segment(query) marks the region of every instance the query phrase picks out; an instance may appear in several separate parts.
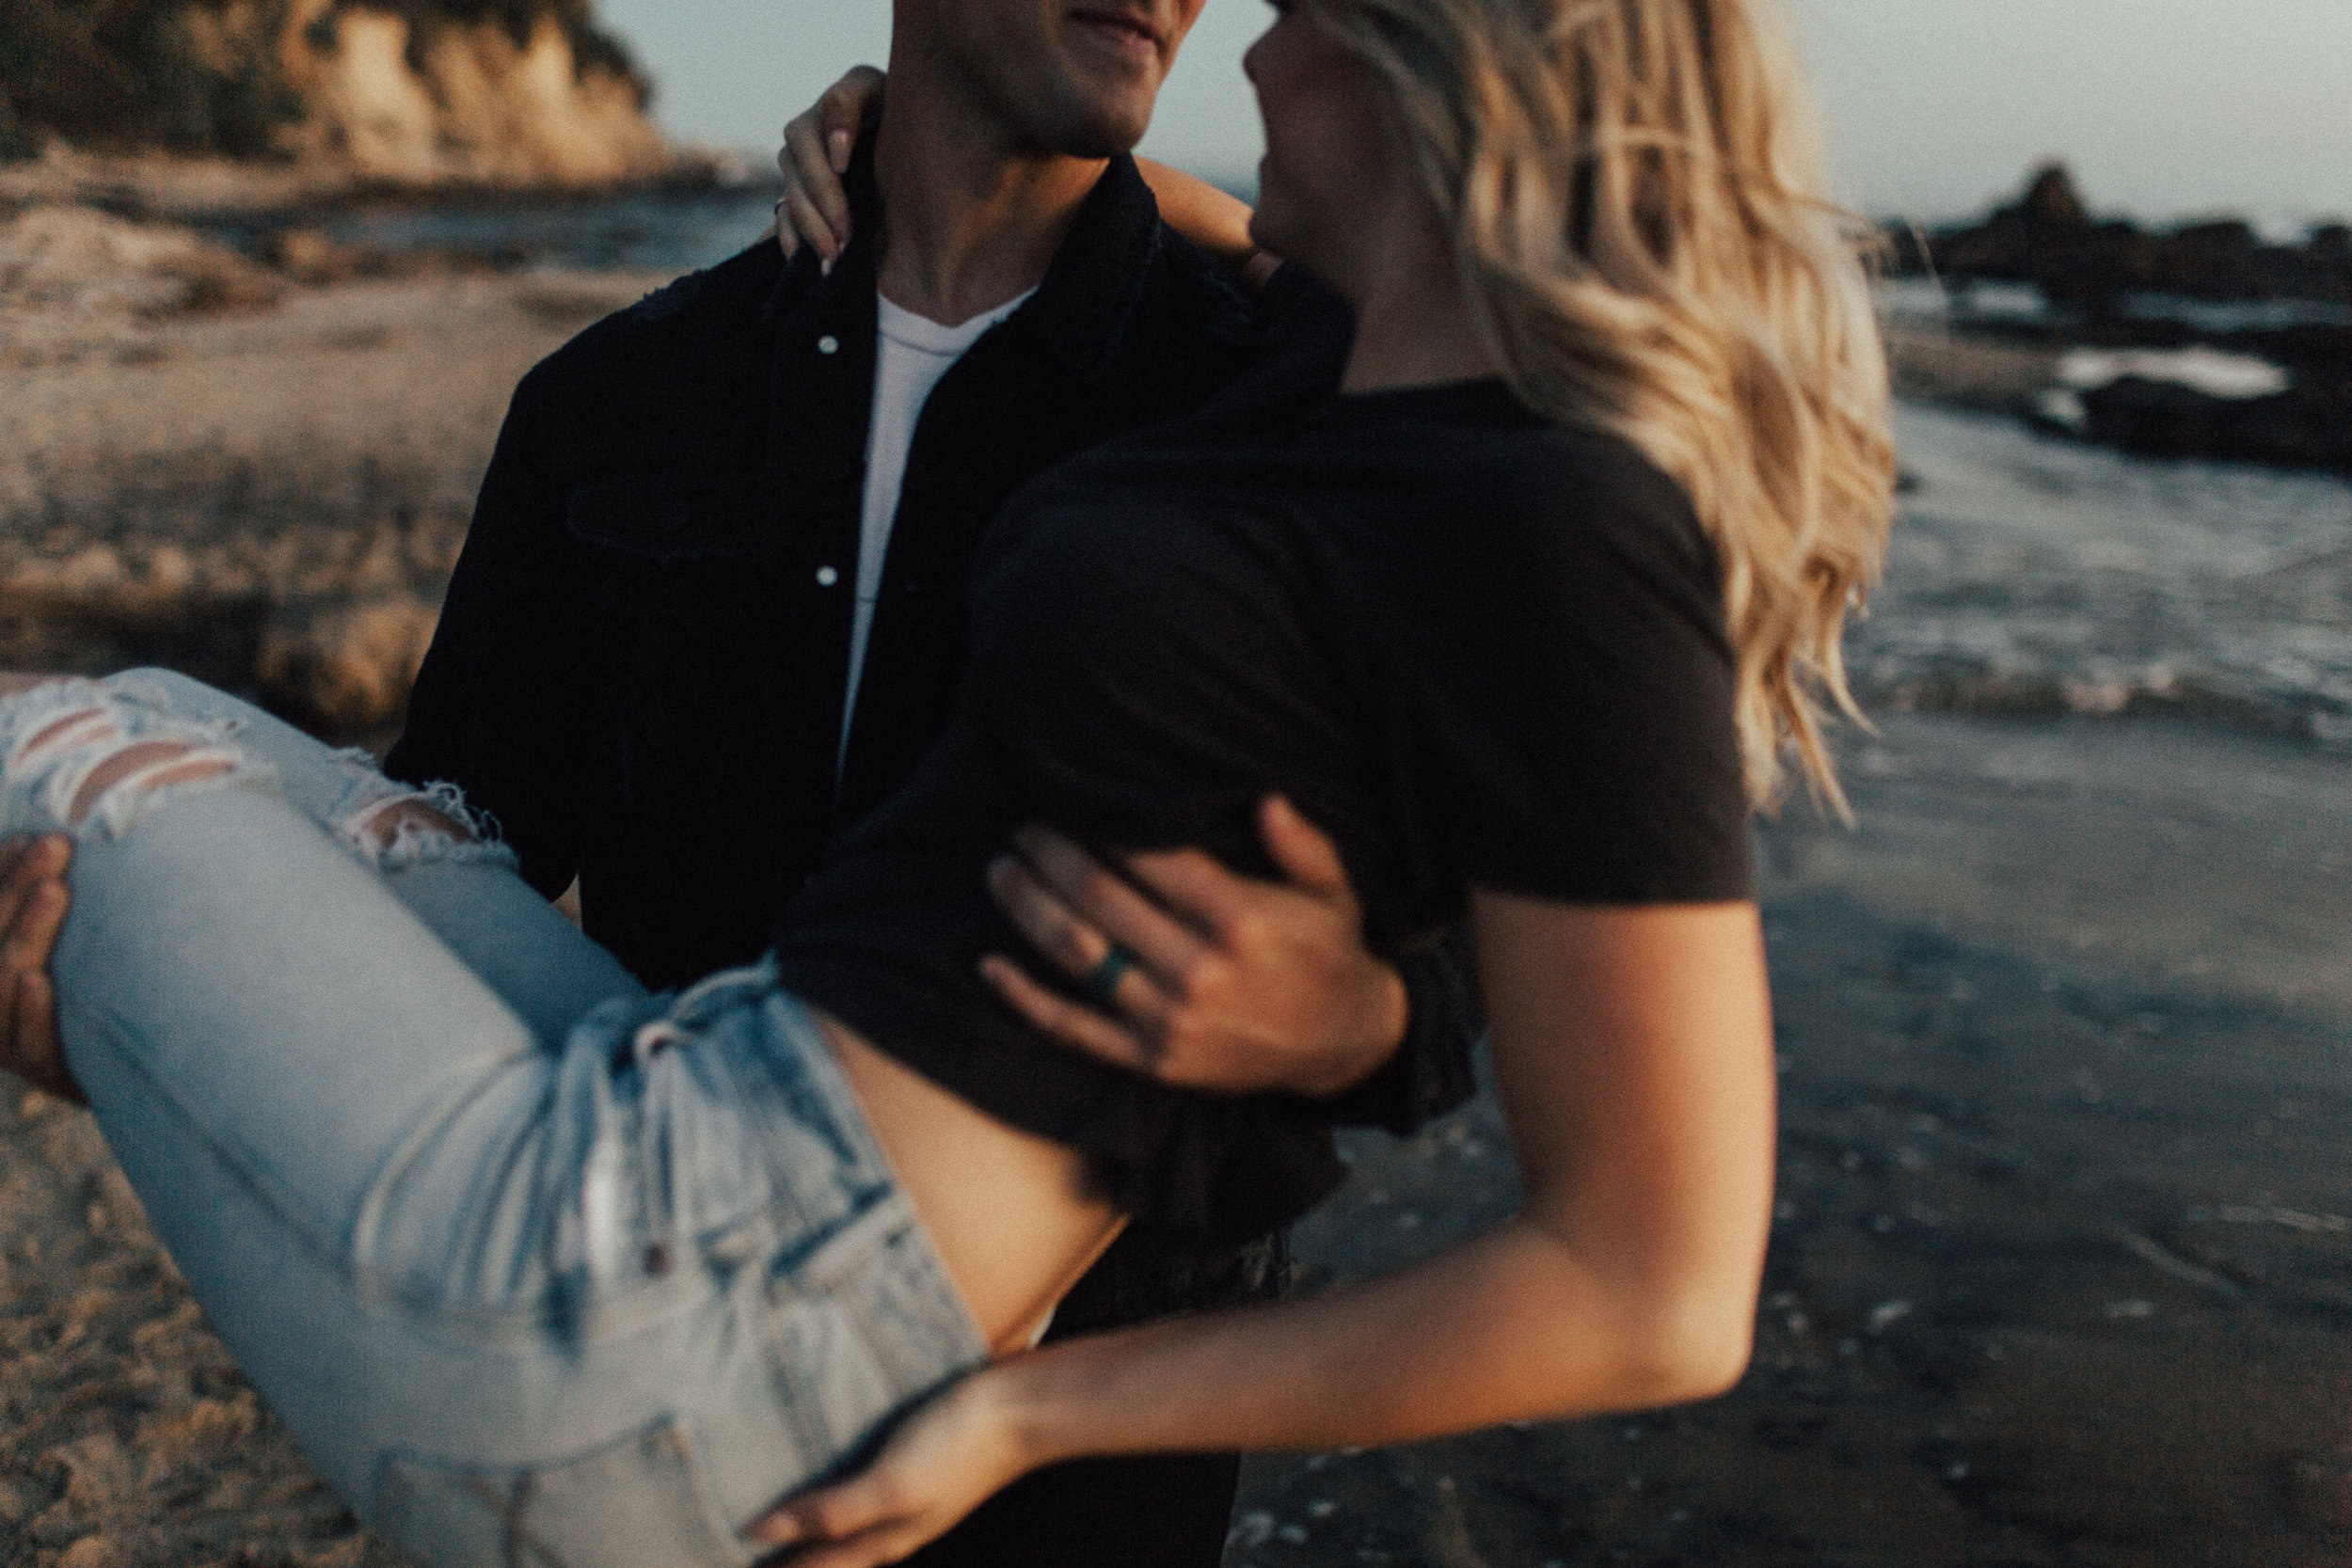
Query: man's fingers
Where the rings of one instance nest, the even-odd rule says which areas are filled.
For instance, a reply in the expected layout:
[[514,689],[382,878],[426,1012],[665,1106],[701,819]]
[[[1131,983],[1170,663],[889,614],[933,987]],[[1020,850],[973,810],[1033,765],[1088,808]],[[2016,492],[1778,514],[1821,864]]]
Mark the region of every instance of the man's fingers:
[[[1064,834],[1031,826],[1015,832],[1014,841],[1036,872],[1068,907],[1108,940],[1127,947],[1155,974],[1176,980],[1185,974],[1201,956],[1202,945],[1197,934]],[[1097,949],[1091,961],[1100,962],[1101,949]]]
[[1147,1075],[1155,1075],[1163,1056],[1156,1047],[1089,1008],[1077,1005],[1040,985],[1016,964],[1001,956],[990,955],[979,965],[982,976],[999,995],[1036,1027],[1062,1044],[1122,1069]]
[[46,971],[72,898],[66,883],[53,879],[40,882],[30,889],[0,941],[0,962],[11,969],[23,968]]
[[1082,977],[1090,973],[1108,952],[1108,940],[1077,918],[1073,911],[1015,856],[998,856],[988,867],[987,879],[992,895],[1025,939],[1040,952],[1074,977]]
[[1128,873],[1165,906],[1198,929],[1222,938],[1250,912],[1251,901],[1263,893],[1265,885],[1235,875],[1212,856],[1199,849],[1184,848],[1168,851],[1152,851],[1128,856],[1125,863]]
[[24,901],[38,889],[63,877],[71,859],[71,845],[57,835],[22,836],[0,846],[0,933],[6,933],[14,923]]
[[24,1066],[22,1075],[40,1088],[78,1105],[87,1103],[64,1057],[61,1041],[57,1034],[54,989],[45,974],[31,971],[21,976],[15,989],[15,1022],[14,1059]]
[[1262,836],[1274,862],[1299,890],[1324,896],[1339,896],[1353,900],[1352,887],[1336,844],[1281,795],[1269,795],[1262,803],[1259,815]]
[[987,876],[993,895],[1032,944],[1075,980],[1089,980],[1119,942],[1137,959],[1119,978],[1109,998],[1126,1014],[1150,1022],[1165,1014],[1163,987],[1184,974],[1192,939],[1161,916],[1149,930],[1130,923],[1124,934],[1113,937],[1074,907],[1026,862],[1009,854],[992,863]]

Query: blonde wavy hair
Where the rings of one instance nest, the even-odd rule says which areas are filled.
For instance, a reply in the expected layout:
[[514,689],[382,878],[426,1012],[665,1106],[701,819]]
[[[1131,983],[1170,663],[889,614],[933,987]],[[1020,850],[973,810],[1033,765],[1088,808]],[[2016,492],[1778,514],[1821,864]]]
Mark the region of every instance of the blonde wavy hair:
[[1388,83],[1392,117],[1410,160],[1449,227],[1479,329],[1519,396],[1542,414],[1621,435],[1684,486],[1719,555],[1737,673],[1736,714],[1752,802],[1777,802],[1790,749],[1820,796],[1845,811],[1822,733],[1822,698],[1858,719],[1841,661],[1840,632],[1881,570],[1896,478],[1886,368],[1863,268],[1863,230],[1823,200],[1818,125],[1788,51],[1747,0],[1310,0],[1313,16]]

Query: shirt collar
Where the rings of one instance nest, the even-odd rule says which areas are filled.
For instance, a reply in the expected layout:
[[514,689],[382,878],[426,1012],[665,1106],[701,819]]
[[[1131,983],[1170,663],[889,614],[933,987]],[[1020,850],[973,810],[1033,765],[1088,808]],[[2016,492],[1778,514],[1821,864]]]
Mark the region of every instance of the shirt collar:
[[[1008,325],[1043,346],[1068,374],[1084,384],[1098,381],[1109,369],[1144,289],[1147,275],[1162,241],[1157,203],[1130,154],[1113,157],[1082,205],[1039,287]],[[828,276],[821,273],[814,249],[803,245],[781,274],[765,311],[771,321],[793,318],[834,325],[871,314],[877,259],[873,239],[881,230],[879,193],[873,167],[873,137],[869,135],[855,150],[844,181],[852,214],[852,239]]]

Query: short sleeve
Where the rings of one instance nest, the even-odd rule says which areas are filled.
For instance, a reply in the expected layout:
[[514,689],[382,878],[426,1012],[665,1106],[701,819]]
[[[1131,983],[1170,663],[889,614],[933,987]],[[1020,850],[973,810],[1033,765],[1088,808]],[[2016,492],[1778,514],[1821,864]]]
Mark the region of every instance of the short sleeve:
[[1713,903],[1751,897],[1748,803],[1733,709],[1735,676],[1714,554],[1680,488],[1621,441],[1555,429],[1529,433],[1465,480],[1482,492],[1427,576],[1426,636],[1405,681],[1427,809],[1464,883],[1535,897],[1599,904]]

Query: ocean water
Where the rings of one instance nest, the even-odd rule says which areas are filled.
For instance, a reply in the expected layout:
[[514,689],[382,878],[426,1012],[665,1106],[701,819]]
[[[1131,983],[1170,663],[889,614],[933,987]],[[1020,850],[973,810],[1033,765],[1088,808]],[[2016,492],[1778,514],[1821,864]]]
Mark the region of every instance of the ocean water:
[[2218,724],[2283,734],[2352,753],[2352,480],[2204,462],[2155,462],[2036,434],[2011,419],[1906,404],[1897,414],[1898,441],[1908,483],[1883,588],[1846,644],[1850,672],[1866,707],[2020,715],[2175,713]]
[[[454,248],[516,257],[531,264],[554,268],[690,271],[715,265],[757,240],[771,223],[778,187],[759,182],[685,193],[654,192],[584,200],[542,199],[424,206],[404,203],[364,205],[326,216],[310,225],[340,243],[400,248]],[[235,243],[247,243],[256,236],[250,225],[227,225],[219,232]]]

